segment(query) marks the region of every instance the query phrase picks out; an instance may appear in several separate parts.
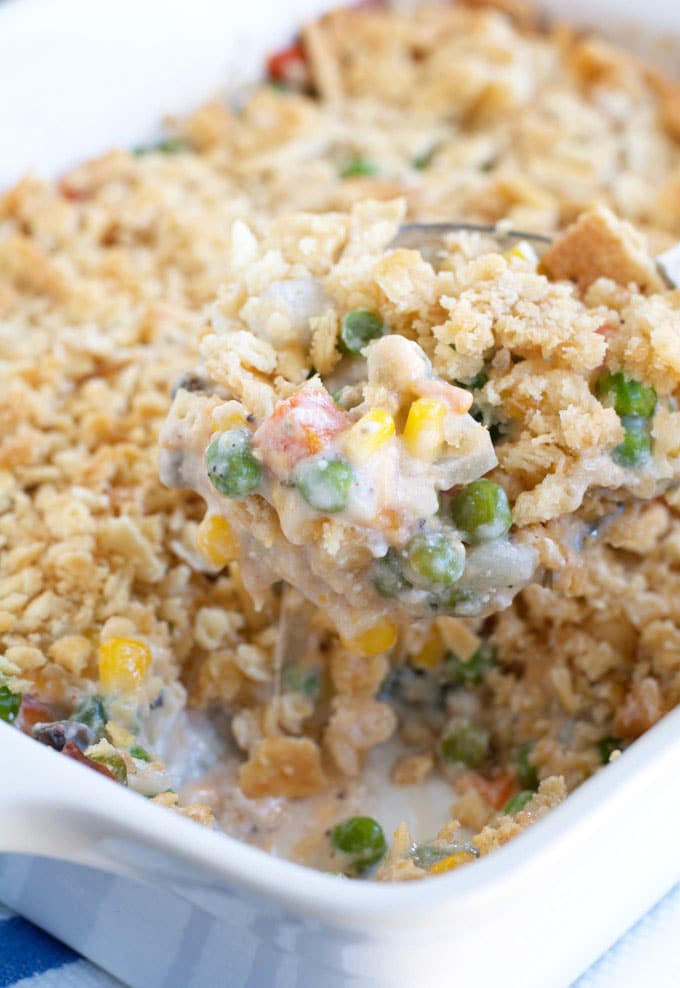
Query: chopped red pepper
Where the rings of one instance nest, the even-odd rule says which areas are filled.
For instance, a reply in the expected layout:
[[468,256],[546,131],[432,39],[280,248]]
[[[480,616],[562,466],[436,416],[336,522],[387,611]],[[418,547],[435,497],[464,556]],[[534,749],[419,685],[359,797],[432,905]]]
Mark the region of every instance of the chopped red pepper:
[[465,773],[459,777],[456,783],[456,788],[462,792],[474,789],[480,794],[487,804],[495,810],[500,810],[511,796],[517,791],[517,785],[513,776],[508,773],[502,773],[492,779],[488,779],[479,773],[471,771]]
[[301,44],[297,42],[269,56],[267,60],[267,74],[270,81],[283,83],[301,81],[306,72],[306,57]]
[[24,694],[17,723],[17,725],[25,734],[32,734],[33,729],[36,724],[51,722],[56,719],[54,708],[31,694]]
[[313,386],[303,386],[292,396],[278,403],[273,413],[256,431],[253,438],[253,446],[260,452],[263,462],[279,476],[285,476],[301,460],[321,451],[341,432],[348,427],[349,421],[347,414],[338,408],[326,390]]
[[87,757],[73,741],[68,741],[62,750],[62,753],[76,761],[77,761],[115,781],[117,781],[114,775],[106,766]]
[[70,201],[76,202],[83,201],[89,198],[91,194],[89,190],[82,188],[75,187],[69,184],[67,179],[64,178],[59,181],[58,186],[59,191],[63,197]]

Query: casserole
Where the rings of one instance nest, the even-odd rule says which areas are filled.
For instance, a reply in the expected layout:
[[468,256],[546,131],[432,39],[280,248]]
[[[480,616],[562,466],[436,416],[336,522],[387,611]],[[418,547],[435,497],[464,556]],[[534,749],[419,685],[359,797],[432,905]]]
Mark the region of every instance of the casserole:
[[[411,983],[420,977],[424,978],[427,983],[435,984],[434,975],[430,976],[424,957],[422,956],[423,950],[419,948],[415,948],[413,944],[406,945],[402,953],[395,950],[390,950],[389,962],[381,963],[382,975],[370,968],[370,956],[378,957],[375,942],[372,947],[365,941],[364,945],[369,956],[364,956],[361,950],[356,946],[358,952],[357,973],[363,972],[363,976],[369,979],[366,983],[380,983],[377,979],[383,976],[385,984],[394,984],[399,983],[399,977],[412,979],[401,983]],[[364,913],[364,907],[359,905],[358,896],[354,896],[354,891],[350,894],[355,898],[343,902],[344,894],[339,897],[337,893],[338,883],[334,885],[326,883],[325,887],[319,889],[319,900],[307,899],[306,903],[309,908],[313,909],[315,916],[325,915],[326,922],[332,927],[338,922],[347,923],[347,919],[339,920],[336,915],[334,910],[330,910],[321,904],[322,902],[338,904],[342,905],[342,912],[350,912],[352,916],[358,918],[361,926],[365,926]],[[439,922],[450,921],[451,917],[441,914],[438,918],[434,906],[434,898],[430,899],[431,893],[426,897],[423,892],[421,901],[416,902],[416,897],[409,892],[414,901],[406,906],[405,902],[399,905],[399,910],[404,910],[410,917],[409,922],[414,924],[416,928],[420,928],[423,921],[432,932],[436,932]],[[60,777],[65,791],[73,792],[68,788],[71,784],[68,775],[62,778],[61,773],[61,765],[59,773],[53,773],[53,764],[44,760],[47,756],[40,752],[35,753],[19,745],[15,756],[17,765],[21,765],[21,777],[30,776],[39,783],[43,774],[37,769],[32,769],[33,764],[38,765],[42,758],[44,762],[44,771],[50,774],[51,782]],[[402,927],[402,921],[392,924],[390,920],[390,911],[397,908],[396,904],[389,908],[386,899],[383,904],[378,898],[372,903],[372,892],[365,902],[365,908],[374,906],[378,917],[382,914],[382,921],[375,920],[376,925],[392,925],[392,935]],[[133,811],[131,803],[129,809],[124,809],[125,804],[116,802],[116,806],[111,805],[103,819],[107,819],[106,830],[111,833],[111,820],[120,819],[122,813],[127,813],[129,820],[135,820],[138,824],[137,815],[138,806]],[[80,797],[86,805],[96,801],[98,805],[102,806],[106,805],[106,800],[95,790],[89,791],[90,784],[77,777],[73,777],[73,783],[81,789]],[[246,853],[246,849],[239,848],[234,852],[239,862],[249,874],[256,875],[258,871],[250,858],[250,852]],[[62,804],[62,810],[58,824],[54,829],[62,834],[64,831],[68,834],[73,821],[67,807]],[[300,967],[300,983],[305,983],[304,979],[308,978],[310,984],[321,977],[320,971],[315,971],[310,961],[308,965]],[[64,853],[64,849],[50,847],[40,848],[36,847],[37,830],[25,831],[33,842],[29,845],[32,850],[42,850],[46,853]],[[464,895],[465,886],[459,886],[461,890],[460,895],[460,907],[463,912],[472,916],[474,912],[472,899],[468,902]],[[119,133],[108,135],[106,142],[132,140],[136,138],[137,134],[121,131]],[[293,875],[288,871],[279,872],[277,862],[275,867],[268,862],[265,866],[263,861],[261,866],[273,877],[278,874],[286,882],[286,875]],[[48,786],[41,786],[41,801],[44,797],[46,806],[60,806],[58,801],[55,805],[52,801],[54,793],[48,791]],[[218,859],[216,847],[208,841],[206,848],[206,860],[212,861],[214,866]],[[124,973],[125,978],[134,983],[148,983],[148,981],[144,982],[139,978],[139,973],[131,972]],[[51,827],[56,823],[55,819],[51,812],[46,810],[44,816],[41,808],[40,813],[43,820],[51,821]],[[78,835],[78,843],[82,849],[87,846],[87,832]],[[22,845],[12,842],[8,837],[7,850],[20,850],[25,849]],[[11,761],[14,748],[14,741],[6,745],[4,749]],[[191,840],[202,844],[203,836],[191,831]],[[526,971],[518,963],[517,968],[523,979],[522,983],[526,983]],[[91,859],[86,856],[80,860],[91,860],[98,864],[103,864],[100,855]],[[183,891],[196,899],[197,890],[190,887]],[[441,971],[443,976],[449,967],[440,962],[435,965]],[[66,157],[61,160],[53,158],[52,163],[56,167],[66,163]],[[125,863],[125,856],[122,849],[118,848],[114,853]],[[519,943],[519,938],[517,937],[516,926],[508,935],[512,937],[513,941]],[[205,905],[208,901],[198,888],[198,900]],[[21,817],[15,819],[14,823],[20,830],[24,829]],[[164,834],[169,835],[175,828],[167,824],[163,829]],[[435,958],[437,952],[427,943],[427,953]],[[114,32],[113,39],[116,44],[123,44],[124,34],[119,39]],[[102,114],[102,107],[100,103],[97,108],[98,116],[107,119],[107,113]],[[150,65],[146,61],[143,66],[146,76],[151,73]],[[301,882],[306,888],[311,880],[305,875],[301,878]],[[554,971],[554,966],[551,971],[551,975],[545,975],[547,969],[542,972],[543,980],[536,983],[546,983],[545,978],[551,976]],[[263,969],[256,967],[253,977],[260,977],[263,973]],[[95,147],[84,147],[80,149],[80,154],[95,150]],[[35,126],[34,131],[44,136],[44,128],[40,126]],[[32,804],[32,816],[38,817],[37,804]],[[126,864],[128,869],[134,868],[134,855]],[[230,881],[236,881],[238,875],[229,871],[228,874]],[[493,927],[494,942],[498,942],[498,934],[494,922]],[[493,903],[502,903],[503,898],[494,894]],[[153,818],[149,818],[149,826],[158,826],[158,822]],[[173,983],[172,978],[181,982],[181,978],[177,979],[177,975],[169,974],[169,983]],[[463,920],[453,917],[462,930],[464,927]],[[181,107],[181,99],[175,100],[173,95],[172,102],[173,106],[177,105]],[[310,938],[314,950],[316,950],[317,940],[314,936]],[[345,975],[349,977],[352,969],[345,964]],[[68,914],[80,912],[82,917],[82,910],[63,910]],[[541,898],[539,889],[534,889],[538,903]],[[13,17],[12,11],[17,11],[22,8],[16,6],[8,9]],[[297,892],[291,876],[290,880],[290,888]],[[269,887],[265,893],[269,896],[273,894],[273,888]],[[476,921],[478,925],[483,926],[480,914]],[[355,944],[355,938],[353,937],[344,943]],[[24,38],[31,40],[35,43],[35,39],[30,39],[30,34],[24,34]],[[21,55],[21,45],[16,45],[16,51]],[[424,903],[431,901],[433,905],[426,908]],[[305,901],[303,897],[295,900],[301,904]],[[21,789],[14,789],[14,799]],[[80,25],[80,31],[86,33],[87,29]],[[8,821],[12,819],[12,815],[8,813],[6,817]],[[83,127],[83,121],[79,117],[79,126]],[[337,944],[339,947],[343,946],[341,939]],[[460,966],[456,960],[456,968],[460,971]],[[120,99],[121,94],[116,92],[116,98]],[[23,91],[20,83],[16,89]],[[140,809],[139,812],[145,813],[147,809]],[[575,847],[571,853],[578,853]],[[109,799],[116,798],[111,793]],[[308,935],[300,932],[300,937]],[[490,976],[490,972],[485,972],[485,976]],[[62,150],[61,154],[66,154],[66,150]],[[418,916],[417,923],[413,917]],[[277,970],[284,971],[281,966]],[[303,11],[297,11],[298,16]],[[41,161],[48,159],[40,157]],[[150,877],[146,873],[143,877]],[[132,92],[135,87],[130,87]],[[143,826],[140,833],[144,832]],[[82,90],[82,82],[79,86]],[[18,146],[23,142],[17,142]],[[260,892],[265,891],[261,887]],[[504,964],[508,959],[504,958]],[[282,972],[281,977],[286,976]],[[12,791],[11,785],[8,790]],[[385,945],[389,938],[384,941]],[[562,867],[566,868],[563,862]],[[566,822],[561,825],[566,826]],[[171,877],[176,878],[176,874]],[[440,895],[444,895],[443,890]],[[155,943],[155,938],[151,938]],[[120,58],[120,52],[117,57]],[[34,160],[38,160],[37,156]],[[533,860],[533,852],[531,852]],[[205,860],[201,864],[205,864]],[[548,863],[546,860],[546,868]]]

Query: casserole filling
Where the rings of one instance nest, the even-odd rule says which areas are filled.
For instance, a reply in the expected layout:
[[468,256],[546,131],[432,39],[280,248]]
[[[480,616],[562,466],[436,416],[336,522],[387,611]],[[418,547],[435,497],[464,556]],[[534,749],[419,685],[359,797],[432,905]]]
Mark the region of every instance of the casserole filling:
[[[27,177],[0,200],[0,718],[146,797],[275,852],[332,872],[394,880],[437,875],[474,861],[531,823],[648,729],[680,700],[680,507],[675,482],[680,452],[677,292],[665,291],[651,257],[680,236],[678,88],[599,38],[544,28],[493,8],[438,5],[410,13],[373,9],[336,12],[304,28],[298,43],[269,60],[269,83],[200,109],[157,145],[112,152],[72,170],[53,185]],[[436,255],[390,246],[401,222],[446,219],[499,222],[556,237],[540,262],[521,244],[506,253],[477,234],[452,236]]]
[[[400,203],[365,203],[348,215],[326,214],[323,224],[333,250],[324,255],[315,238],[317,216],[301,214],[282,220],[258,243],[245,226],[234,229],[230,268],[202,340],[203,365],[182,380],[161,438],[161,477],[168,485],[189,487],[205,498],[209,511],[198,534],[209,565],[220,566],[213,549],[227,541],[254,596],[281,579],[325,611],[348,642],[375,639],[368,648],[386,652],[395,642],[398,624],[438,615],[483,616],[506,607],[521,588],[561,566],[574,538],[585,539],[595,502],[604,517],[629,499],[655,498],[674,477],[678,466],[665,441],[653,442],[654,434],[674,427],[674,404],[645,377],[661,380],[656,369],[625,358],[646,345],[638,323],[648,310],[673,335],[679,316],[670,296],[646,295],[612,278],[611,251],[627,254],[649,281],[659,281],[633,230],[602,209],[583,216],[544,254],[541,274],[529,245],[520,243],[503,256],[478,234],[450,238],[438,253],[436,270],[418,251],[389,247],[404,209]],[[571,273],[587,246],[591,252],[587,289],[548,276],[554,269]],[[312,250],[314,274],[303,254]]]

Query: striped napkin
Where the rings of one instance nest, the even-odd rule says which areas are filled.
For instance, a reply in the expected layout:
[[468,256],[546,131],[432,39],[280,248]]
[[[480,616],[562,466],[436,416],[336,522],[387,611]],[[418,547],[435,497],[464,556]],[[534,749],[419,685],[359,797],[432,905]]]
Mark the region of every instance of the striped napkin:
[[[680,988],[680,883],[618,941],[609,951],[575,982],[572,988]],[[104,972],[44,932],[0,906],[0,988],[117,988],[123,983]]]
[[107,974],[37,927],[0,906],[0,988],[92,988],[120,988],[121,982]]

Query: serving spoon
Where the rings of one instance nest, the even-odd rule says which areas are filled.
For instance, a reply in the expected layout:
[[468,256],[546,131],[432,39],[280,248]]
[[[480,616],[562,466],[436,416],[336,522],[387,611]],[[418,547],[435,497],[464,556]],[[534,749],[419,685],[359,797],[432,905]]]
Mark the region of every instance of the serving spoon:
[[[552,237],[548,235],[510,229],[503,224],[489,225],[464,222],[441,222],[439,223],[411,223],[400,226],[395,237],[390,244],[391,248],[402,248],[415,249],[433,256],[441,249],[443,239],[449,234],[461,232],[469,232],[485,234],[494,238],[501,249],[507,249],[521,241],[525,241],[535,247],[539,256],[552,242]],[[660,276],[669,289],[680,289],[680,241],[655,257],[655,265]]]

